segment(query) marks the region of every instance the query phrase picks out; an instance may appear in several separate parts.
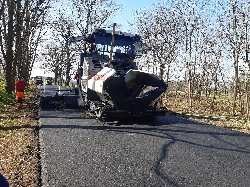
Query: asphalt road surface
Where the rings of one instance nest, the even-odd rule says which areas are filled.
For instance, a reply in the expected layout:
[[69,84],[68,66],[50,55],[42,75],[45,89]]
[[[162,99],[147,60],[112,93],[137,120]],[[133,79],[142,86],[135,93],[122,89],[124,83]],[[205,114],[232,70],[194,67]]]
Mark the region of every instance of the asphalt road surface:
[[90,118],[80,111],[67,109],[68,110],[44,110],[40,111],[40,129],[39,134],[41,153],[42,177],[42,183],[44,187],[116,187],[120,186],[135,187],[166,187],[170,186],[179,187],[246,187],[250,186],[250,137],[249,135],[210,125],[196,122],[175,116],[169,115],[157,118],[156,122],[147,122],[131,121],[121,122],[116,125],[109,125],[95,119]]

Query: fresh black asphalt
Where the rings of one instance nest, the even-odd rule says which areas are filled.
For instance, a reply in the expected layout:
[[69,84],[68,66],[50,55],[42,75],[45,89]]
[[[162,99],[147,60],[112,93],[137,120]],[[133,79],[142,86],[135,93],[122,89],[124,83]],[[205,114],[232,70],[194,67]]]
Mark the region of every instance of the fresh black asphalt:
[[216,187],[248,187],[250,183],[250,135],[233,131],[232,130],[196,122],[172,115],[168,115],[160,117],[154,122],[140,121],[142,122],[132,120],[121,122],[116,125],[109,125],[95,119],[89,117],[82,112],[74,109],[56,110],[40,110],[40,126],[39,135],[41,155],[41,163],[42,169],[41,174],[43,187],[116,187],[120,186],[133,187]]

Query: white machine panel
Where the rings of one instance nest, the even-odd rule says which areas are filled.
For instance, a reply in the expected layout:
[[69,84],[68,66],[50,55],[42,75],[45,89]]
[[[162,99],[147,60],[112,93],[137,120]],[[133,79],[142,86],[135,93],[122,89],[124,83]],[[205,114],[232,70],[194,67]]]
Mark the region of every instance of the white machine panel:
[[105,82],[105,80],[115,74],[116,71],[113,69],[108,67],[104,67],[102,70],[95,75],[89,80],[88,81],[88,88],[102,94],[103,92],[103,82]]

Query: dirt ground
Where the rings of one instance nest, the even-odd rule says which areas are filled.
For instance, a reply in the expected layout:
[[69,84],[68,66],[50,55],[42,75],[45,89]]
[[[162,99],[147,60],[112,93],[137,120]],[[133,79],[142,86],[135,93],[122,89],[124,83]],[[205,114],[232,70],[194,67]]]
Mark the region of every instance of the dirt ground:
[[38,134],[37,108],[36,103],[36,98],[31,94],[26,97],[24,104],[22,109],[16,110],[13,103],[9,105],[6,105],[1,109],[0,120],[0,172],[8,181],[11,187],[38,187],[40,184],[39,174],[40,170],[39,157]]

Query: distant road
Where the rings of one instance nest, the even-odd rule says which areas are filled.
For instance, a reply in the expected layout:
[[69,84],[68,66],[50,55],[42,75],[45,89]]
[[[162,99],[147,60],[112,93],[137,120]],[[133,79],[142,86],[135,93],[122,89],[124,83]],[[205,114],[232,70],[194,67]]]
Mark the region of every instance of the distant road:
[[239,187],[247,187],[250,183],[250,135],[245,134],[214,126],[193,121],[170,115],[160,117],[154,122],[120,122],[117,126],[104,124],[105,123],[90,118],[80,111],[67,109],[69,110],[44,110],[40,111],[40,125],[39,136],[41,151],[42,177],[42,182],[44,187],[66,187],[70,186],[79,187],[115,187],[119,186],[138,187],[147,187],[151,186],[158,187],[167,186],[182,187],[220,187],[224,186]]
[[57,90],[61,89],[65,89],[63,90],[67,89],[57,85],[46,85],[42,84],[44,85],[37,85],[38,90],[41,90],[41,94],[44,96],[54,96]]

